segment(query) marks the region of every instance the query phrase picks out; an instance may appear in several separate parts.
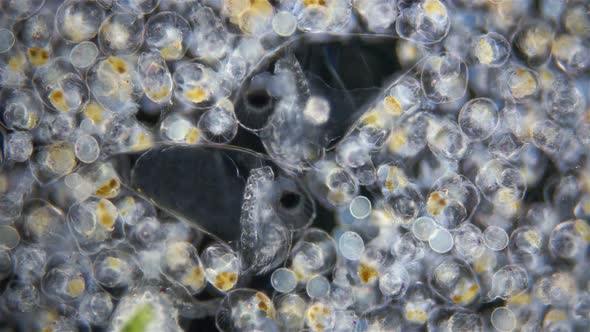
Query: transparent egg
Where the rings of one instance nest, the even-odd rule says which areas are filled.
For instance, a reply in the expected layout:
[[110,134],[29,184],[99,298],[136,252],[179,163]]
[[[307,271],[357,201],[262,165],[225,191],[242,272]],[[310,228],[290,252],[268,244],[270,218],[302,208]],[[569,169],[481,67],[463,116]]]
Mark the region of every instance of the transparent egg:
[[454,241],[451,233],[447,230],[443,228],[437,228],[433,234],[428,240],[430,248],[435,252],[440,253],[444,253],[448,252],[452,249],[454,245]]
[[1,27],[0,32],[0,53],[4,53],[10,50],[13,46],[15,42],[15,37],[11,30],[6,29]]
[[348,231],[341,235],[339,241],[339,250],[342,255],[347,259],[352,260],[359,260],[361,257],[365,249],[363,240],[357,233]]
[[509,239],[507,233],[501,227],[495,226],[490,226],[485,229],[483,234],[484,240],[485,245],[490,249],[496,251],[500,251],[504,249],[508,245]]
[[5,305],[10,311],[22,313],[34,311],[40,303],[40,297],[39,292],[34,285],[25,282],[13,281],[9,282],[4,291],[3,296]]
[[34,0],[23,2],[16,0],[5,0],[0,2],[0,7],[5,15],[16,20],[22,20],[27,18],[31,16],[41,8],[45,4],[45,0]]
[[10,134],[5,138],[4,147],[4,152],[6,160],[11,160],[17,162],[24,162],[28,160],[32,154],[33,150],[33,139],[32,135],[27,132],[15,132]]
[[496,298],[499,297],[505,299],[523,292],[527,290],[528,286],[528,275],[525,269],[516,265],[506,265],[494,273],[492,280],[492,286],[488,295],[492,298]]
[[236,253],[227,247],[222,245],[211,245],[204,250],[201,256],[201,259],[205,268],[206,279],[218,290],[226,292],[233,288],[237,285],[239,274],[239,265],[240,263]]
[[73,172],[78,165],[75,156],[75,150],[73,144],[66,142],[58,142],[45,146],[38,149],[33,156],[30,166],[36,179],[42,183],[48,183]]
[[264,293],[250,289],[237,289],[228,293],[223,300],[216,315],[216,323],[218,328],[222,330],[244,330],[275,331],[278,329],[276,318],[276,311],[273,303]]
[[521,101],[526,98],[533,97],[539,90],[539,85],[538,81],[537,74],[531,70],[526,68],[518,68],[516,69],[512,69],[507,72],[506,82],[510,95],[517,101]]
[[466,306],[478,300],[480,296],[480,287],[471,268],[465,263],[457,259],[446,259],[440,263],[432,270],[432,274],[429,280],[430,287],[440,296],[442,296],[445,300],[461,306]]
[[103,20],[105,14],[103,9],[99,4],[94,1],[88,0],[67,0],[61,4],[56,13],[55,18],[55,25],[57,30],[64,39],[71,42],[77,43],[91,39],[95,37]]
[[499,67],[505,64],[509,59],[511,52],[511,47],[507,40],[501,35],[495,32],[491,32],[477,37],[473,43],[472,50],[473,55],[480,64],[491,67]]
[[357,196],[351,201],[349,206],[349,210],[352,216],[357,219],[363,219],[367,217],[371,214],[371,201],[367,197],[363,196]]
[[282,37],[287,37],[292,35],[295,33],[297,26],[297,20],[295,16],[289,12],[285,11],[281,11],[274,15],[272,21],[272,25],[274,32],[278,35]]
[[294,290],[297,285],[297,278],[294,272],[287,268],[279,268],[272,273],[271,278],[271,284],[276,291],[283,293],[288,293]]
[[88,88],[78,73],[68,60],[64,57],[58,57],[45,66],[38,69],[33,78],[33,84],[45,105],[52,109],[62,112],[70,112],[72,113],[79,112],[89,99],[89,92]]
[[[218,17],[212,9],[208,7],[198,7],[191,13],[190,20],[193,28],[189,38],[189,49],[192,55],[198,58],[206,61],[213,60],[218,60],[225,56],[230,51],[230,37],[228,32],[220,17]],[[240,66],[244,65],[241,56],[235,56],[234,61],[230,61],[232,67],[241,72]],[[243,75],[237,75],[239,80]]]
[[93,42],[89,41],[85,41],[80,43],[73,47],[70,53],[69,57],[70,61],[75,67],[80,68],[86,68],[92,65],[95,61],[99,54],[98,47]]
[[47,260],[47,252],[39,247],[35,246],[18,246],[14,251],[13,255],[14,267],[14,274],[19,276],[19,279],[26,283],[33,283],[41,279],[44,273]]
[[154,52],[158,52],[164,60],[177,60],[181,58],[185,55],[188,45],[188,41],[191,30],[189,23],[186,19],[174,12],[162,12],[153,16],[147,21],[146,28],[146,36],[145,38],[147,46]]
[[42,104],[32,91],[24,89],[3,89],[0,93],[0,103],[2,111],[2,122],[4,126],[9,129],[24,130],[34,129],[39,123],[43,114],[44,109]]
[[24,21],[18,33],[18,39],[27,47],[31,50],[31,48],[47,48],[52,36],[54,27],[54,15],[46,11],[42,11]]
[[308,304],[299,295],[293,294],[287,294],[276,299],[277,307],[278,320],[282,329],[292,332],[298,331],[303,328],[305,310]]
[[427,58],[423,64],[420,79],[423,90],[427,99],[438,104],[452,102],[458,100],[464,96],[466,92],[468,76],[467,67],[461,58],[452,54],[447,53],[439,55],[434,55]]
[[206,283],[205,272],[196,249],[193,245],[187,242],[168,242],[166,246],[161,263],[161,271],[169,280],[185,288],[191,295],[199,292],[205,287]]
[[77,139],[75,143],[74,147],[76,158],[82,162],[87,163],[91,163],[97,160],[99,156],[100,152],[100,147],[97,141],[93,136],[89,135],[80,135]]
[[137,64],[140,81],[146,96],[155,103],[163,103],[169,101],[172,95],[173,85],[172,77],[164,60],[164,59],[155,53],[142,53],[137,60]]
[[499,331],[504,332],[509,332],[514,330],[517,326],[517,320],[514,312],[510,308],[506,307],[498,307],[494,309],[491,315],[491,322],[494,328],[495,328]]
[[384,295],[389,296],[395,299],[400,298],[404,296],[409,286],[411,280],[410,275],[406,269],[401,265],[395,265],[395,264],[380,272],[379,279],[379,289]]
[[477,98],[469,101],[462,107],[458,117],[458,123],[463,133],[472,140],[484,140],[491,136],[497,128],[499,121],[499,111],[495,104],[492,100],[485,98]]
[[99,284],[104,287],[115,297],[119,297],[134,287],[140,280],[142,273],[134,257],[126,252],[118,250],[101,251],[94,259],[93,263],[94,271],[94,277]]
[[136,52],[141,46],[144,40],[144,22],[142,18],[131,14],[121,13],[117,13],[108,17],[101,25],[98,34],[98,45],[101,51],[106,55],[121,54],[131,54]]
[[448,33],[450,26],[450,20],[448,11],[446,5],[442,2],[438,0],[425,0],[416,2],[403,0],[398,3],[399,16],[396,20],[396,32],[403,38],[411,40],[418,43],[431,44],[442,40]]
[[116,5],[123,9],[125,11],[131,12],[136,15],[149,14],[155,10],[158,6],[160,4],[160,0],[116,0]]
[[223,99],[217,103],[214,107],[202,114],[197,124],[197,127],[205,140],[212,143],[229,143],[235,136],[238,130],[238,122],[235,115],[233,105],[228,99]]
[[20,240],[20,236],[17,230],[13,227],[4,225],[0,225],[0,246],[1,250],[10,250],[15,248],[19,244]]
[[316,275],[308,280],[306,286],[306,291],[309,297],[313,299],[323,298],[329,295],[330,289],[330,283],[327,278],[321,275]]
[[98,326],[103,326],[107,325],[114,306],[110,295],[106,292],[101,291],[91,294],[87,294],[82,299],[79,308],[80,316],[82,320],[90,324]]
[[136,102],[141,96],[143,92],[135,67],[135,63],[131,58],[123,57],[111,56],[100,60],[93,66],[89,69],[86,80],[89,88],[93,95],[100,104],[107,109],[111,110],[117,114],[128,115],[136,112],[138,107]]

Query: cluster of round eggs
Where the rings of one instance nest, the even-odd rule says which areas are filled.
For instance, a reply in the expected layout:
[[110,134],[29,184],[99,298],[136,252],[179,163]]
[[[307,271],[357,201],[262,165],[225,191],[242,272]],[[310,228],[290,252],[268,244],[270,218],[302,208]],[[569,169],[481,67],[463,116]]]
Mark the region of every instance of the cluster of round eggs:
[[[590,324],[589,240],[590,235],[590,4],[582,0],[201,0],[0,0],[0,291],[0,331],[171,331],[216,329],[222,331],[582,331]],[[328,86],[304,68],[295,51],[301,41],[314,43],[372,37],[396,41],[388,56],[400,66],[394,76],[361,104],[353,102],[352,92]],[[240,134],[257,141],[258,152],[240,147]],[[354,108],[347,115],[343,103]]]

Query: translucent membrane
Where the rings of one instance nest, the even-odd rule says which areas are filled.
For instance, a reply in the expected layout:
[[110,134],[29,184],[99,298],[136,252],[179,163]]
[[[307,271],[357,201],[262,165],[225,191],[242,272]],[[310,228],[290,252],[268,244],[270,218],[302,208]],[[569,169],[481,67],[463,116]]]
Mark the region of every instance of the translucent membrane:
[[513,311],[507,307],[499,307],[494,309],[491,316],[491,322],[495,329],[502,332],[509,332],[514,330],[517,326],[517,320],[515,315]]
[[371,204],[370,200],[366,197],[362,196],[357,196],[350,202],[349,206],[349,210],[352,216],[357,219],[363,219],[367,217],[371,214]]
[[297,285],[297,279],[295,274],[292,270],[285,268],[279,268],[274,271],[271,276],[271,284],[276,291],[283,293],[288,293],[294,290]]
[[341,254],[346,258],[350,260],[359,260],[361,257],[365,249],[364,242],[360,236],[357,233],[348,231],[341,235],[339,241],[339,249]]

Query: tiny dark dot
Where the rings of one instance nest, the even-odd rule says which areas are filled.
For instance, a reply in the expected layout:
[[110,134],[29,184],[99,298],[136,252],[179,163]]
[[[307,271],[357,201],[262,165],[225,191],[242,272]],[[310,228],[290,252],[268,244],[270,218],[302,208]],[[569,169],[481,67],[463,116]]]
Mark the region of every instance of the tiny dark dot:
[[288,192],[284,192],[281,196],[280,201],[281,206],[287,209],[292,209],[299,205],[301,199],[299,194],[286,191]]

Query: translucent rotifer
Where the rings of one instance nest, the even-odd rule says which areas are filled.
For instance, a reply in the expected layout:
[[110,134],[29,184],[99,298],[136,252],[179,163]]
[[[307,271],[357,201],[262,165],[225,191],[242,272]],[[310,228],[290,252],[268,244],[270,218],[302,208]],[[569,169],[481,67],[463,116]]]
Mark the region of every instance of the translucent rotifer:
[[71,143],[65,142],[58,142],[42,147],[35,153],[30,166],[34,176],[40,183],[48,183],[64,176],[74,171],[78,164],[76,160],[74,147]]
[[104,10],[95,1],[85,0],[81,1],[69,0],[62,3],[58,9],[55,17],[56,29],[65,40],[76,43],[91,39],[95,37],[103,20],[104,15]]
[[188,45],[191,31],[189,23],[186,19],[174,12],[162,12],[151,17],[146,23],[145,36],[146,43],[150,50],[157,52],[166,60],[176,60],[181,58],[185,55]]

